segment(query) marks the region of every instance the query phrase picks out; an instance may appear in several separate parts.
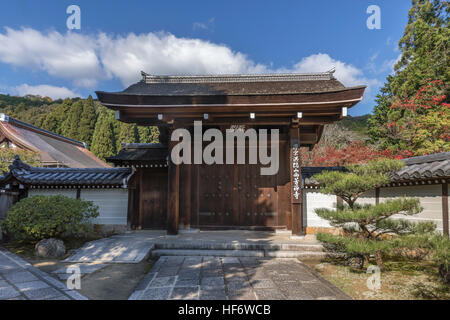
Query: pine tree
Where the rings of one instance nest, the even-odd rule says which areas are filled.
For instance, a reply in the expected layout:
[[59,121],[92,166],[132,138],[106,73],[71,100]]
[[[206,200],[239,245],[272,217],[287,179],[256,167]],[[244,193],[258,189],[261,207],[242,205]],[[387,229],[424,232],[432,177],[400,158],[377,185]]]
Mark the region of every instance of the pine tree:
[[102,111],[99,116],[96,124],[93,136],[90,150],[98,157],[105,160],[105,158],[116,154],[116,147],[114,134],[113,127],[111,120],[110,113],[108,112]]
[[425,79],[439,80],[449,83],[450,79],[450,67],[448,59],[450,55],[450,50],[448,44],[450,37],[450,21],[448,17],[450,12],[450,2],[443,0],[413,0],[408,16],[408,22],[403,35],[399,42],[399,48],[402,54],[400,60],[395,66],[396,75],[393,77],[391,86],[393,94],[399,98],[407,98],[412,96],[421,86]]
[[96,119],[96,113],[95,109],[94,102],[91,95],[89,95],[88,99],[84,101],[83,106],[83,111],[81,115],[78,130],[79,134],[78,136],[80,140],[86,143],[88,147],[91,145],[93,134],[95,129]]
[[368,261],[371,255],[375,255],[378,266],[383,268],[383,256],[393,248],[401,243],[400,239],[411,234],[429,232],[434,230],[435,226],[429,222],[415,224],[404,219],[390,219],[394,214],[414,215],[423,211],[417,198],[403,198],[391,200],[375,205],[361,205],[357,203],[358,198],[366,192],[389,183],[389,173],[401,169],[405,164],[398,160],[386,160],[371,161],[364,165],[349,165],[346,172],[334,171],[325,171],[314,176],[321,186],[320,192],[326,194],[333,194],[343,199],[346,205],[340,206],[335,210],[325,208],[315,209],[316,214],[322,218],[328,220],[332,226],[344,229],[344,235],[338,236],[325,233],[318,234],[317,239],[329,244],[337,250],[346,254],[349,260],[356,260],[360,268],[364,266],[364,261]]
[[81,117],[83,113],[83,101],[79,100],[72,104],[67,115],[66,119],[62,125],[62,133],[63,135],[76,140],[80,140],[80,125]]

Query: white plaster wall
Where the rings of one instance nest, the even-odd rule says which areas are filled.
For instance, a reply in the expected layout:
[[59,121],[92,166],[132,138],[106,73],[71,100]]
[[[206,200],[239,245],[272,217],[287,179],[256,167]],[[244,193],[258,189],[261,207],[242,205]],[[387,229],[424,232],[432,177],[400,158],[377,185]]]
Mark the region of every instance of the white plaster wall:
[[436,223],[438,230],[443,230],[442,215],[442,187],[441,183],[436,185],[423,185],[411,186],[397,187],[381,188],[380,193],[380,202],[386,201],[388,199],[392,199],[404,196],[407,197],[415,197],[419,199],[420,203],[423,208],[422,212],[414,216],[406,217],[403,215],[397,215],[392,218],[400,218],[418,222],[423,221],[432,221]]
[[356,203],[363,205],[368,204],[376,205],[376,197],[375,190],[371,190],[366,192],[357,199]]
[[92,222],[97,224],[112,225],[127,225],[128,196],[128,189],[116,188],[118,189],[81,189],[80,198],[84,200],[93,201],[99,208],[99,216]]
[[48,196],[61,195],[66,196],[72,198],[76,198],[76,189],[29,189],[28,192],[28,197],[30,197],[38,195]]
[[[96,224],[115,225],[127,225],[128,195],[128,189],[116,188],[118,189],[80,189],[80,198],[84,200],[93,201],[99,208],[99,216],[92,222]],[[76,198],[76,189],[29,189],[28,194],[29,197],[36,195],[52,196],[60,194],[72,198]]]
[[303,189],[303,212],[306,212],[306,227],[331,227],[328,221],[321,218],[313,211],[317,208],[321,208],[336,209],[337,197],[333,195],[329,195],[323,194],[313,189]]
[[[424,209],[421,213],[413,216],[396,215],[392,218],[400,218],[418,222],[421,221],[431,221],[436,223],[438,230],[443,231],[442,214],[442,187],[439,183],[438,185],[427,185],[381,188],[380,191],[380,202],[404,196],[407,197],[415,197],[419,198],[421,205]],[[322,194],[316,190],[312,189],[303,189],[303,195],[304,199],[303,206],[303,212],[307,212],[303,222],[310,227],[330,227],[328,221],[322,219],[315,214],[314,209],[319,208],[323,208],[336,209],[336,197]],[[375,189],[366,193],[358,199],[357,203],[364,204],[375,204]]]

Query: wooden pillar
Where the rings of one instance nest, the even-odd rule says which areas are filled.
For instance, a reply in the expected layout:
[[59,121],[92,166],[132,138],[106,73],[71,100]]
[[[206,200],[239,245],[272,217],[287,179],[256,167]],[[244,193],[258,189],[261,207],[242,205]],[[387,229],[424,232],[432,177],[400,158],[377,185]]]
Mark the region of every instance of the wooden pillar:
[[171,135],[174,129],[170,129],[169,133],[168,174],[168,195],[167,218],[167,235],[177,235],[179,226],[179,197],[180,175],[180,166],[175,164],[172,160],[171,154],[173,147],[179,142],[171,141]]
[[183,198],[181,212],[182,210],[182,223],[184,228],[190,228],[191,222],[192,201],[191,196],[191,192],[193,184],[192,183],[192,164],[183,164],[182,176],[182,180],[184,187],[183,186],[182,200]]
[[191,168],[192,172],[191,174],[192,178],[192,183],[191,185],[193,190],[191,193],[192,204],[191,207],[191,220],[190,224],[198,227],[199,225],[199,200],[200,202],[199,195],[199,180],[200,182],[199,175],[199,165],[191,165],[192,169]]
[[292,235],[303,235],[302,207],[302,186],[301,171],[300,148],[299,128],[296,126],[291,128],[290,129],[290,169],[291,191],[291,208],[292,230]]
[[443,233],[448,236],[449,236],[449,215],[448,210],[449,212],[448,203],[448,184],[447,182],[442,184],[442,202],[443,222]]

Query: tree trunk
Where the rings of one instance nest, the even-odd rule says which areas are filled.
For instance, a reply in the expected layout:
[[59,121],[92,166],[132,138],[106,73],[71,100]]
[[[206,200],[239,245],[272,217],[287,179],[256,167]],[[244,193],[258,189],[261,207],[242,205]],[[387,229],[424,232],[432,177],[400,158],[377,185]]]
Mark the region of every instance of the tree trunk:
[[365,259],[363,255],[356,255],[358,256],[353,256],[347,257],[346,262],[346,264],[352,268],[356,269],[361,270],[365,267],[364,266]]

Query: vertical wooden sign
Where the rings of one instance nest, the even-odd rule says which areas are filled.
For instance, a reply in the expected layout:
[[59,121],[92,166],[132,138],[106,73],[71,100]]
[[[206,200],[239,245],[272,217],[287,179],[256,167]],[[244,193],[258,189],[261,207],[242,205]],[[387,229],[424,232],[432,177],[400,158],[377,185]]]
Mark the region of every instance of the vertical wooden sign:
[[290,161],[291,195],[291,202],[292,224],[292,233],[295,235],[303,235],[302,210],[302,205],[301,172],[300,149],[299,127],[292,127],[290,130]]

